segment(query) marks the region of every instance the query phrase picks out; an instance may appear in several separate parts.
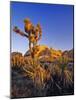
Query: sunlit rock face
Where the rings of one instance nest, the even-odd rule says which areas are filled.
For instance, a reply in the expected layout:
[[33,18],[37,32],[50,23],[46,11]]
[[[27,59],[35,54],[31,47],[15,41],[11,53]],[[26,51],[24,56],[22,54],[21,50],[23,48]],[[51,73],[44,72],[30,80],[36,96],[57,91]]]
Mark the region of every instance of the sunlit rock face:
[[[36,45],[35,51],[36,49],[35,54],[35,56],[42,60],[47,61],[51,61],[56,59],[62,55],[62,51],[53,49],[54,48],[50,48],[44,45],[38,45],[37,47]],[[24,56],[27,57],[25,56],[30,56],[30,51],[28,50],[25,54]]]

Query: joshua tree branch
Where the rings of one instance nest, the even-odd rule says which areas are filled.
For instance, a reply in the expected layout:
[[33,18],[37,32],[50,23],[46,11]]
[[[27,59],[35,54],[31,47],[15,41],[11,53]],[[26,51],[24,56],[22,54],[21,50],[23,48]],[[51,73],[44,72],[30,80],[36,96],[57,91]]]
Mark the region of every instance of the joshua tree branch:
[[13,30],[15,32],[20,35],[25,37],[28,38],[28,35],[23,32],[19,29],[17,29],[19,28],[15,26]]

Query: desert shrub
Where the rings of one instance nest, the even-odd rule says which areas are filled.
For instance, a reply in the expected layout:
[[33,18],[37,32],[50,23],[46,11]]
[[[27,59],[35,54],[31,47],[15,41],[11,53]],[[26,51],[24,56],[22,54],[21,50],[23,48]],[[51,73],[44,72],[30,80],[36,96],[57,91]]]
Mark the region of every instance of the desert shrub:
[[24,61],[24,57],[22,55],[16,54],[14,55],[12,55],[11,58],[11,66],[14,67],[20,67],[24,66],[25,62]]

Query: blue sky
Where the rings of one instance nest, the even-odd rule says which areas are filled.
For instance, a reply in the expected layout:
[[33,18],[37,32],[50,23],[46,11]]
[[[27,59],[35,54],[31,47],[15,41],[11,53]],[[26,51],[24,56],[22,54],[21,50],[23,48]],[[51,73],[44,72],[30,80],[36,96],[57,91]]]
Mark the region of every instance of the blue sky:
[[73,48],[73,6],[71,5],[63,5],[47,4],[39,4],[33,3],[17,2],[11,2],[11,35],[12,51],[16,51],[21,52],[24,54],[28,49],[28,40],[24,37],[17,35],[14,31],[13,33],[13,28],[14,26],[18,26],[23,32],[24,30],[24,25],[23,21],[25,18],[29,18],[32,22],[35,26],[39,21],[42,27],[42,39],[37,43],[43,45],[47,45],[47,46],[55,48],[55,49],[68,50]]

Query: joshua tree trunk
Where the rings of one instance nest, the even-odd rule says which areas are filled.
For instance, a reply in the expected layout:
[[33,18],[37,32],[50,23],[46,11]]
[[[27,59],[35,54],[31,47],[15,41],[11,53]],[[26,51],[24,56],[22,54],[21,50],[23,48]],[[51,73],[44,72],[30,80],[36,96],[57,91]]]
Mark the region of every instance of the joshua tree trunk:
[[33,61],[33,67],[35,68],[37,64],[35,55],[36,47],[36,42],[33,42],[33,52],[32,50],[33,54],[33,59],[32,57]]

